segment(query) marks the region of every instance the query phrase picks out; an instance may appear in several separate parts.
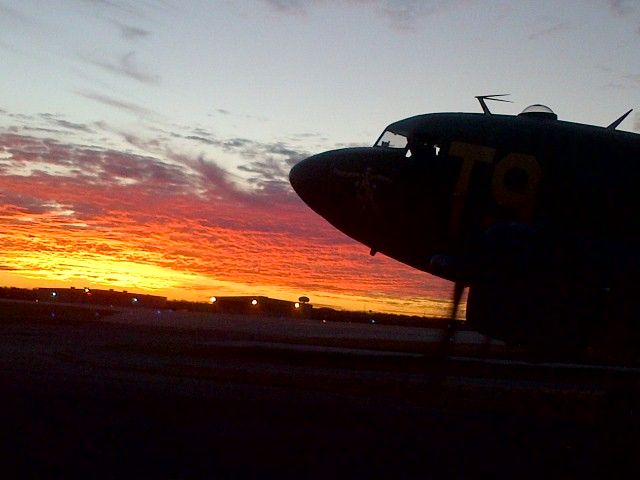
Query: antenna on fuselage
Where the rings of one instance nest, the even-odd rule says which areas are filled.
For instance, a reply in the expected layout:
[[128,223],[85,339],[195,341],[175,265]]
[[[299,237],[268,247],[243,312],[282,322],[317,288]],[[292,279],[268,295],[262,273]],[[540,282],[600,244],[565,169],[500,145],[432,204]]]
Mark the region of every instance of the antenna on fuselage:
[[508,96],[510,94],[494,94],[490,95],[477,96],[475,97],[479,102],[481,106],[484,113],[491,116],[491,112],[486,104],[485,100],[490,100],[502,102],[513,103],[512,101],[503,99],[498,97]]
[[632,109],[631,109],[625,113],[608,126],[606,128],[611,130],[615,130],[620,123],[634,110]]

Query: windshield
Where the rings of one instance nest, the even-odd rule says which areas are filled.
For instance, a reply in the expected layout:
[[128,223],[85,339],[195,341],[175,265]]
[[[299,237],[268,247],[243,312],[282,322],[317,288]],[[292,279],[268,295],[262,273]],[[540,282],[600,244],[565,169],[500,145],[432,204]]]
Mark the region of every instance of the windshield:
[[375,144],[376,147],[384,147],[389,148],[406,149],[408,141],[406,136],[399,134],[394,133],[386,129]]

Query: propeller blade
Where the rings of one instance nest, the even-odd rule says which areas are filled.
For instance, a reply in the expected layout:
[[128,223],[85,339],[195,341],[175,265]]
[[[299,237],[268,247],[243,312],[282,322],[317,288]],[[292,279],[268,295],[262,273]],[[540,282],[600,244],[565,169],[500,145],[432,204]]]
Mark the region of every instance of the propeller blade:
[[452,343],[457,327],[457,323],[456,318],[465,287],[464,283],[457,281],[454,284],[452,304],[451,310],[442,341],[442,353],[445,358],[450,354],[452,347]]
[[460,303],[464,292],[465,286],[462,282],[455,282],[454,286],[452,303],[452,307],[449,319],[452,321],[456,320],[456,318],[459,308]]

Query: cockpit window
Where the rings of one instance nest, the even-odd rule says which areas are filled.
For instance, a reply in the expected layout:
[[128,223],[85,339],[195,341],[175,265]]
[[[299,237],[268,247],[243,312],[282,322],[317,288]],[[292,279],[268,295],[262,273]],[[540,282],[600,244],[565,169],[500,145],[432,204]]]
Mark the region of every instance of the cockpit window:
[[441,147],[441,143],[431,139],[420,139],[414,137],[408,143],[407,157],[428,158],[436,157],[440,155]]
[[393,148],[402,149],[406,149],[408,141],[406,136],[399,134],[386,130],[379,138],[375,145],[377,147]]

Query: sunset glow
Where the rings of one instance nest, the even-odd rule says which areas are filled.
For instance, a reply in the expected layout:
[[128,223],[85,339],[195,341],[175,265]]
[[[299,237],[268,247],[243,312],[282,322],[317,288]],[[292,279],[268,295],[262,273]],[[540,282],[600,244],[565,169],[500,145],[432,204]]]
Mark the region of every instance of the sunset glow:
[[[436,314],[441,304],[422,297],[437,298],[441,291],[412,287],[411,282],[420,282],[421,274],[385,258],[370,259],[365,248],[332,229],[305,207],[290,190],[284,173],[270,191],[245,191],[233,185],[207,161],[185,158],[182,163],[161,158],[97,149],[88,149],[60,142],[10,134],[2,136],[1,212],[3,250],[0,254],[1,276],[12,275],[13,283],[58,285],[63,286],[87,285],[165,294],[172,298],[206,301],[210,296],[255,294],[290,299],[306,293],[317,303],[349,308]],[[35,162],[39,169],[25,172]],[[150,176],[162,177],[165,185]]]
[[[473,95],[509,91],[519,103],[499,106],[509,113],[519,112],[522,103],[546,102],[570,119],[606,125],[638,97],[638,12],[613,2],[578,9],[542,2],[539,7],[507,5],[487,10],[481,2],[320,2],[286,1],[193,2],[188,9],[174,2],[72,1],[55,6],[31,0],[10,7],[0,3],[3,61],[0,100],[0,286],[113,288],[205,302],[215,296],[236,295],[267,296],[293,301],[305,294],[313,305],[425,315],[447,315],[452,285],[378,254],[370,258],[367,248],[339,233],[304,205],[291,190],[287,176],[292,165],[311,154],[348,145],[371,145],[386,124],[410,115],[430,111],[478,111]],[[595,47],[587,65],[572,48],[586,49],[587,40],[597,46],[615,42],[615,60]],[[579,14],[589,38],[563,16]],[[607,101],[585,101],[595,91],[607,91]],[[483,60],[475,49],[481,43],[483,52],[506,51]],[[621,127],[640,129],[639,116]],[[535,66],[538,84],[531,85],[531,66]],[[567,49],[551,48],[564,38]],[[526,52],[517,51],[512,45],[529,45]],[[570,67],[562,55],[571,55],[575,65]],[[443,41],[457,31],[457,42]],[[596,32],[616,32],[603,38]]]

